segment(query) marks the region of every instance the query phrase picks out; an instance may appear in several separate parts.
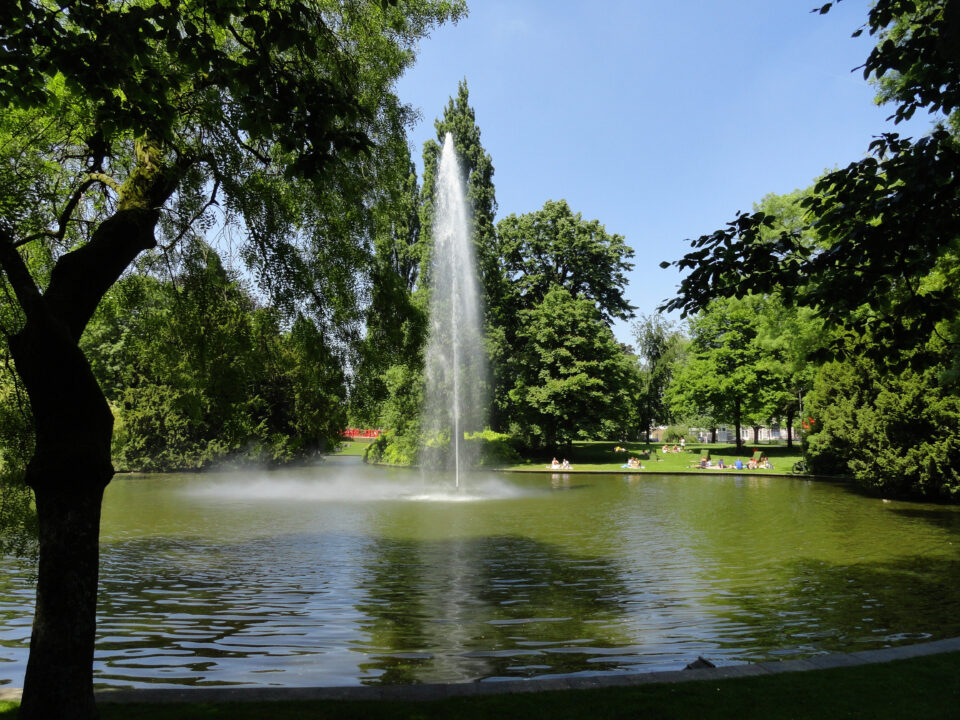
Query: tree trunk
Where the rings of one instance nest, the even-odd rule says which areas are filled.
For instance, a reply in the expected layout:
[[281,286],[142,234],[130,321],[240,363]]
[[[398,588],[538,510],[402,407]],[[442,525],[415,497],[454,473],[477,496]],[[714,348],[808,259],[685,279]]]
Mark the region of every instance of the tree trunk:
[[739,451],[742,447],[741,428],[742,428],[741,421],[741,404],[738,399],[734,404],[735,429],[736,435],[736,446]]
[[716,445],[717,441],[717,434],[718,430],[716,427],[712,427],[714,428],[711,428],[711,443]]
[[760,427],[758,426],[753,426],[754,438],[754,444],[757,445],[759,444],[759,433]]
[[10,341],[11,351],[31,401],[36,433],[35,452],[27,468],[26,479],[34,492],[39,524],[39,563],[35,614],[19,718],[25,720],[96,719],[92,681],[98,576],[100,506],[104,489],[113,474],[109,451],[114,418],[83,354],[63,325],[48,315],[38,316]]
[[98,542],[102,487],[98,492],[94,489],[100,482],[75,475],[70,479],[78,483],[76,488],[51,488],[59,479],[40,484],[35,492],[39,524],[39,569],[34,620],[19,718],[24,720],[74,718],[85,720],[98,717],[93,694],[92,673],[94,650],[99,551]]
[[97,717],[92,686],[97,591],[100,506],[104,489],[113,476],[110,450],[114,417],[78,343],[102,297],[141,251],[155,247],[154,231],[161,207],[172,194],[190,162],[166,166],[156,145],[140,140],[136,144],[137,162],[121,189],[117,211],[98,226],[88,242],[57,259],[42,294],[10,234],[0,226],[0,264],[27,319],[22,330],[9,338],[10,351],[30,401],[36,435],[34,453],[26,472],[26,482],[34,490],[39,524],[39,567],[35,616],[19,717],[25,720],[91,719]]
[[788,411],[786,416],[787,430],[787,450],[792,449],[793,445],[792,429],[792,425],[794,417],[794,413],[792,411]]

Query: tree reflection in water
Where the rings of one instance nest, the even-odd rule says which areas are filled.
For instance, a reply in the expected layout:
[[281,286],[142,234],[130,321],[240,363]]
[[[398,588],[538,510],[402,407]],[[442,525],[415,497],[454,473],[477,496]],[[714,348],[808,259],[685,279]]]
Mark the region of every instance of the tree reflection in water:
[[427,541],[378,539],[374,544],[363,587],[365,598],[356,608],[368,618],[359,625],[370,638],[356,649],[371,655],[360,667],[368,675],[364,683],[412,683],[429,676],[430,681],[461,681],[489,677],[513,677],[607,669],[614,664],[601,661],[604,651],[629,644],[619,599],[627,592],[615,565],[606,559],[576,557],[548,544],[517,536],[501,536]]

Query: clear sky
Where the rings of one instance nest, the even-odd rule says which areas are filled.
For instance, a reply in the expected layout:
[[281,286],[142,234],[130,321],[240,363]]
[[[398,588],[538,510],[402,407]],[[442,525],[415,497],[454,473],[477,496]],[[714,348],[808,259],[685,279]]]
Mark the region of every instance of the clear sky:
[[[849,36],[867,20],[868,0],[843,0],[826,15],[810,14],[817,0],[471,0],[469,16],[456,25],[443,26],[421,44],[417,64],[399,81],[398,94],[423,114],[410,136],[418,163],[424,140],[434,136],[433,122],[466,77],[484,148],[492,155],[499,218],[538,210],[548,200],[566,199],[574,211],[603,223],[608,232],[621,234],[636,253],[626,296],[639,313],[652,313],[661,301],[673,295],[679,278],[674,269],[660,270],[659,261],[678,259],[690,248],[686,240],[714,231],[769,193],[785,193],[808,186],[824,171],[862,158],[873,135],[895,128],[884,120],[893,109],[874,105],[874,90],[854,68],[862,64],[875,42],[866,33],[856,40]],[[630,323],[619,323],[613,328],[621,341],[631,342]],[[929,121],[916,118],[903,134],[922,134]]]

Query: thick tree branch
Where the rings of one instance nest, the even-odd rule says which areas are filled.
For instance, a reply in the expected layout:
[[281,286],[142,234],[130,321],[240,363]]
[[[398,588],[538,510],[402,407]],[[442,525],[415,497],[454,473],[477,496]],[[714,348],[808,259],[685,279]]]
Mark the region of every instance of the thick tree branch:
[[165,167],[158,150],[148,143],[142,143],[137,147],[138,166],[121,188],[119,207],[115,214],[99,225],[88,243],[61,257],[55,265],[44,297],[51,312],[64,322],[74,340],[78,340],[103,296],[140,252],[156,246],[154,231],[160,216],[160,209],[174,191],[190,162],[186,159]]
[[21,307],[29,318],[39,310],[43,302],[41,294],[16,246],[13,236],[4,228],[0,226],[0,264],[10,283]]
[[49,309],[65,322],[73,339],[78,340],[104,294],[140,252],[155,247],[154,229],[159,217],[158,210],[128,209],[119,211],[99,225],[90,242],[61,257],[53,269],[45,297]]

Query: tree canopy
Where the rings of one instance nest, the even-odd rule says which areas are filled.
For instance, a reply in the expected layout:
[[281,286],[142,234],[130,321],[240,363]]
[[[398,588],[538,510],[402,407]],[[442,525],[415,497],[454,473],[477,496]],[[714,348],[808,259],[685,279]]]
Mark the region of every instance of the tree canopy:
[[529,308],[539,303],[554,286],[565,287],[572,295],[586,298],[595,303],[604,321],[609,324],[615,319],[630,319],[635,309],[625,298],[627,274],[634,266],[629,262],[634,253],[621,235],[607,233],[605,227],[597,220],[585,220],[580,213],[574,213],[565,200],[546,202],[540,210],[518,216],[511,213],[497,224],[499,248],[506,276],[511,285],[510,303],[520,308]]
[[499,306],[499,297],[503,294],[502,277],[496,245],[496,228],[494,223],[497,207],[493,178],[494,168],[491,156],[483,146],[474,108],[470,105],[468,84],[464,78],[458,85],[456,98],[450,97],[442,116],[435,119],[436,139],[426,140],[423,149],[424,176],[421,197],[420,220],[423,231],[423,262],[429,262],[434,215],[434,192],[441,151],[446,133],[451,133],[464,181],[470,213],[470,232],[474,243],[480,283],[484,293],[484,305],[488,313]]
[[628,360],[608,327],[600,321],[600,312],[590,300],[582,296],[575,296],[566,288],[555,284],[545,295],[541,302],[521,313],[515,380],[508,393],[515,407],[512,416],[518,433],[529,445],[551,447],[600,435],[605,421],[614,417],[623,410],[617,390],[629,381]]
[[674,417],[666,401],[666,393],[673,380],[673,373],[684,358],[688,341],[674,325],[661,315],[641,315],[632,327],[637,349],[639,365],[637,369],[639,382],[630,404],[636,417],[635,425],[638,430],[645,432],[649,441],[649,432],[652,426],[668,424]]
[[668,402],[678,416],[697,415],[710,418],[716,423],[734,425],[737,446],[742,444],[741,429],[744,425],[760,424],[769,418],[768,403],[772,380],[763,360],[763,348],[757,340],[758,332],[756,320],[763,299],[751,296],[740,300],[717,300],[693,319],[690,326],[690,343],[686,360],[675,369],[670,387],[667,392]]
[[[916,139],[886,132],[869,143],[867,156],[820,177],[809,191],[763,203],[751,213],[738,215],[726,227],[692,241],[693,251],[671,264],[688,271],[677,295],[662,307],[701,315],[721,301],[762,297],[773,311],[762,313],[757,343],[773,356],[763,363],[781,413],[795,411],[793,395],[807,390],[805,454],[812,470],[853,476],[865,487],[884,494],[956,499],[957,494],[955,417],[960,373],[960,177],[960,4],[953,0],[876,0],[857,35],[868,32],[878,40],[861,70],[878,87],[878,100],[894,107],[891,117],[897,124],[925,109],[936,122],[930,132]],[[812,357],[833,359],[817,368],[808,361]],[[825,3],[818,12],[827,14],[834,3]]]

